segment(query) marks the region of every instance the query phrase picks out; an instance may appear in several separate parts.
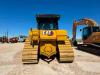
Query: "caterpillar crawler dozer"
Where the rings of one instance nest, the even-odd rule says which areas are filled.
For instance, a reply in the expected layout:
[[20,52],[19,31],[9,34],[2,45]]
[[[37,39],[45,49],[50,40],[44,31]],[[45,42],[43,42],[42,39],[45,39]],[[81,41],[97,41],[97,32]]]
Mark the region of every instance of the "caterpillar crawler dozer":
[[36,63],[34,64],[38,63],[39,59],[40,58],[48,62],[49,62],[55,58],[55,57],[57,58],[59,62],[73,62],[74,58],[74,52],[72,48],[71,44],[68,38],[67,32],[64,30],[59,30],[58,27],[58,21],[60,17],[59,15],[53,14],[39,14],[41,15],[36,15],[37,25],[38,23],[37,28],[38,29],[33,29],[31,28],[29,32],[29,37],[26,39],[24,48],[22,52],[22,62],[25,63]]

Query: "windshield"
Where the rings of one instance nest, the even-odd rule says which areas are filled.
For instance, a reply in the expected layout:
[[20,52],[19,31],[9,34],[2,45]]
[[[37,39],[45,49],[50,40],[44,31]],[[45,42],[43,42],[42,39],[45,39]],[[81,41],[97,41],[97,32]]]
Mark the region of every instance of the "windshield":
[[93,32],[100,32],[100,27],[93,27]]
[[58,29],[57,24],[52,22],[50,23],[40,23],[39,28],[39,29],[46,30],[53,30]]
[[90,27],[86,27],[84,28],[83,29],[83,33],[82,33],[83,35],[83,39],[87,39],[87,37],[91,35],[91,28]]

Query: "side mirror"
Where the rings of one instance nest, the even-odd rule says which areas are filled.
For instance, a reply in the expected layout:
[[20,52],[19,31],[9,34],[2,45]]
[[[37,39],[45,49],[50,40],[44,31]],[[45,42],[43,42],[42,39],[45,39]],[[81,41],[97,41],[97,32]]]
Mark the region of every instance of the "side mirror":
[[30,31],[32,31],[32,28],[30,28]]
[[80,29],[80,31],[81,33],[82,29]]
[[66,37],[71,38],[69,36]]

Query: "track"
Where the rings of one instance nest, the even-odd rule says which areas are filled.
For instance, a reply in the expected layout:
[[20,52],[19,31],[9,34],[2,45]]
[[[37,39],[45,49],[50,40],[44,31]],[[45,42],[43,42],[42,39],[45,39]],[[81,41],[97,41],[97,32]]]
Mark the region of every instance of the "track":
[[38,46],[36,45],[32,46],[31,44],[30,46],[30,42],[28,38],[27,38],[25,43],[24,48],[22,52],[22,62],[25,63],[34,63],[34,64],[38,63]]
[[73,62],[74,58],[74,52],[68,39],[66,42],[65,40],[65,44],[58,44],[59,52],[59,62]]
[[86,52],[94,54],[100,56],[100,46],[92,44],[93,45],[87,45],[89,46],[85,45],[87,46],[80,44],[77,46],[78,50],[86,51]]

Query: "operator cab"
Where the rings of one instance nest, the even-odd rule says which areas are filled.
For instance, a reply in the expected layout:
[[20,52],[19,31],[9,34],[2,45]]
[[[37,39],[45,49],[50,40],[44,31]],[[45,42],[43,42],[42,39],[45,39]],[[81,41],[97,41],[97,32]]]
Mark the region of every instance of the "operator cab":
[[92,27],[87,27],[83,28],[82,37],[83,40],[87,39],[93,32],[100,32],[100,26],[94,26]]
[[58,28],[58,21],[60,17],[60,15],[52,14],[40,14],[42,15],[37,15],[36,18],[38,24],[37,28],[40,30],[57,30]]

